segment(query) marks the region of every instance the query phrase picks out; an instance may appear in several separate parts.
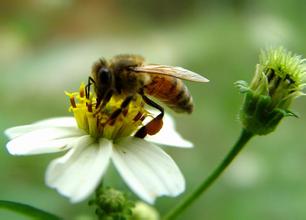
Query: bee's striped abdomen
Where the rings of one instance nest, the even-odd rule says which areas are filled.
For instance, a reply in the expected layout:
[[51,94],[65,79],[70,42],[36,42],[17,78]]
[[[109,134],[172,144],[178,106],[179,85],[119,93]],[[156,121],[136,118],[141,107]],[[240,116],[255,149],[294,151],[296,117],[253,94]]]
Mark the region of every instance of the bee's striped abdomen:
[[193,103],[192,98],[187,88],[184,84],[183,81],[174,77],[155,75],[151,75],[151,82],[145,86],[145,93],[156,98],[164,103],[173,110],[177,112],[184,112],[191,113],[193,109]]

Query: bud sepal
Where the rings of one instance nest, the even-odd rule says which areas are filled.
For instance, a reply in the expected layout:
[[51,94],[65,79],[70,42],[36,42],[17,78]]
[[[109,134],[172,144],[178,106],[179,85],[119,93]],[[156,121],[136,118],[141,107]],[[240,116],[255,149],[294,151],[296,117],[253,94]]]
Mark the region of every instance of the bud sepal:
[[251,91],[245,92],[245,96],[242,108],[240,114],[240,119],[245,129],[254,134],[260,135],[264,135],[274,131],[277,126],[283,117],[289,116],[293,116],[297,117],[297,115],[286,109],[277,108],[273,109],[268,109],[272,102],[271,97],[263,95],[257,95]]

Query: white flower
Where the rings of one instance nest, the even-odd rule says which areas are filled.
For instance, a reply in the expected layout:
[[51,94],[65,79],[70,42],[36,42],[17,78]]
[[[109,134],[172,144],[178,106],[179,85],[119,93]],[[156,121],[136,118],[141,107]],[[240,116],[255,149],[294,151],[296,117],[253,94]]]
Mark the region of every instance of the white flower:
[[[138,123],[135,119],[134,110],[147,114],[145,110],[135,107],[137,103],[132,103],[129,112],[125,118],[120,118],[111,126],[103,125],[104,130],[101,133],[100,127],[96,127],[97,122],[91,123],[91,119],[98,117],[82,107],[88,106],[88,101],[85,104],[80,101],[81,97],[77,97],[78,103],[72,108],[75,118],[71,117],[54,118],[37,122],[33,124],[6,129],[5,134],[11,139],[7,144],[8,152],[14,155],[28,155],[66,151],[65,155],[52,161],[47,168],[46,177],[46,181],[47,185],[58,190],[59,193],[70,198],[71,202],[79,202],[85,199],[92,194],[99,184],[107,168],[111,161],[127,184],[140,198],[149,203],[153,203],[158,196],[166,195],[171,196],[176,196],[183,192],[185,188],[185,181],[181,172],[171,157],[160,148],[149,141],[181,147],[192,147],[191,143],[183,139],[174,129],[174,124],[171,118],[166,115],[164,121],[164,126],[158,134],[142,139],[131,136],[135,129],[131,123]],[[82,86],[80,91],[84,92]],[[135,120],[127,120],[130,118]]]

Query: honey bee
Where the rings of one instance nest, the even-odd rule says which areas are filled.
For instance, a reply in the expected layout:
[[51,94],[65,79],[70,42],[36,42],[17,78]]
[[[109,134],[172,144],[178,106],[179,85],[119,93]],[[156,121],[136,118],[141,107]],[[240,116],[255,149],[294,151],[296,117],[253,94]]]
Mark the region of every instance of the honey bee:
[[117,110],[111,115],[110,120],[114,120],[118,115],[122,113],[137,93],[141,95],[145,103],[159,110],[160,114],[155,118],[138,130],[135,136],[137,137],[144,138],[147,134],[152,135],[158,132],[162,126],[162,119],[164,115],[164,108],[146,96],[152,96],[163,103],[176,112],[189,113],[193,112],[193,105],[192,96],[182,80],[186,80],[198,82],[208,82],[208,79],[196,73],[180,67],[152,64],[145,64],[143,57],[136,55],[118,55],[109,60],[101,59],[94,64],[92,68],[92,77],[89,77],[86,91],[87,97],[89,94],[90,87],[93,83],[97,99],[97,105],[100,109],[103,108],[113,95],[124,95],[125,99],[121,104],[121,108]]

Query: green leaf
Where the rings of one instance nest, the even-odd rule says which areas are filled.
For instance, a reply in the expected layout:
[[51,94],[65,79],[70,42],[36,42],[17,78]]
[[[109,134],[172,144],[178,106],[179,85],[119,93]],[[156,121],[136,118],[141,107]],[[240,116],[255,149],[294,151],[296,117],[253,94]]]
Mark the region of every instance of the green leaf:
[[11,211],[20,213],[38,220],[61,220],[63,219],[59,217],[52,214],[36,208],[29,205],[15,202],[9,201],[0,200],[0,209],[6,209],[11,210]]
[[251,90],[249,89],[248,85],[249,84],[245,81],[241,80],[234,83],[234,85],[238,88],[241,93],[245,93]]
[[299,116],[293,112],[289,110],[277,108],[276,110],[282,113],[284,117],[294,117],[299,118]]

